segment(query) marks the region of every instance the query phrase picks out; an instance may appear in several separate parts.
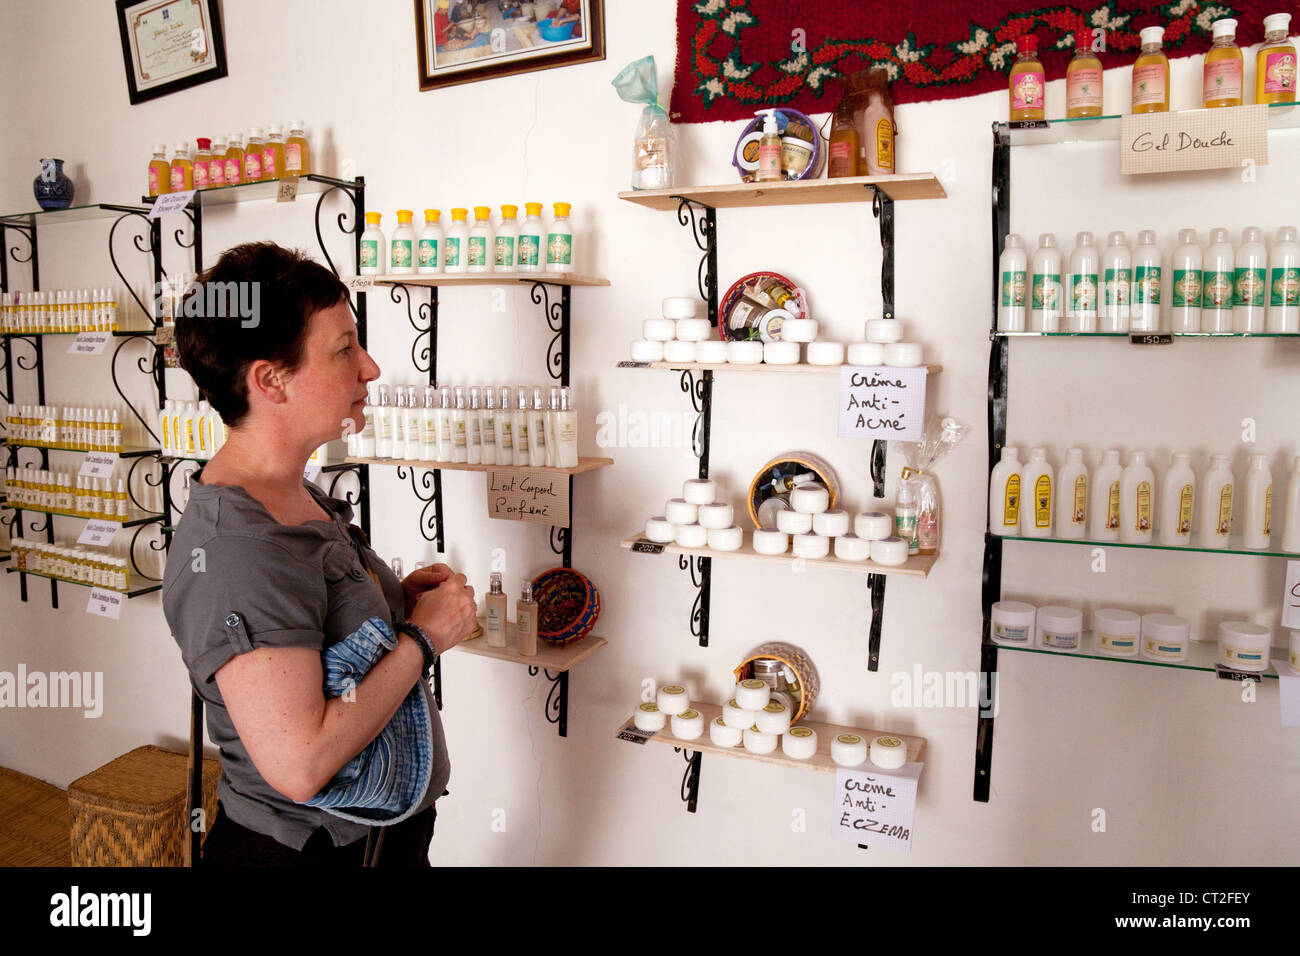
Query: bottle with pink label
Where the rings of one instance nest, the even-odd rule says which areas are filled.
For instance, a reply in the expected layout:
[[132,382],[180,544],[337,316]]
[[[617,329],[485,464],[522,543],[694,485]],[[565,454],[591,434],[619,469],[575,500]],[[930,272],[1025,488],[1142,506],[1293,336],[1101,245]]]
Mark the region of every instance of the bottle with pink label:
[[1032,35],[1024,35],[1017,40],[1017,57],[1011,69],[1009,90],[1010,104],[1009,118],[1011,122],[1040,121],[1045,120],[1045,74],[1043,66],[1037,56],[1038,38]]
[[1256,103],[1262,104],[1281,103],[1294,103],[1297,77],[1297,51],[1288,38],[1291,15],[1285,12],[1264,17],[1265,40],[1256,55]]
[[1235,37],[1237,22],[1234,18],[1215,20],[1212,26],[1213,43],[1205,55],[1203,66],[1203,107],[1210,108],[1240,106],[1242,102],[1243,86],[1243,58]]
[[1169,61],[1162,48],[1164,29],[1160,27],[1147,27],[1140,31],[1141,52],[1134,64],[1132,75],[1131,104],[1133,113],[1165,112],[1169,111]]

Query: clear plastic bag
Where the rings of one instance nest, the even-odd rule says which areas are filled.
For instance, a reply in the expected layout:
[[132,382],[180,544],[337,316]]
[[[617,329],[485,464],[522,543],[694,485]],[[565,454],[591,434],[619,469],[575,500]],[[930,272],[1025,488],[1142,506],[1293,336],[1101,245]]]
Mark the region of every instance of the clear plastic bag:
[[634,159],[631,185],[633,189],[653,189],[673,186],[673,150],[674,130],[667,113],[658,100],[654,56],[648,56],[627,65],[612,82],[620,97],[627,102],[646,104],[639,119],[634,138]]
[[920,441],[902,443],[906,466],[903,470],[899,498],[910,497],[916,506],[914,541],[909,542],[909,551],[921,554],[937,554],[940,535],[940,502],[937,482],[932,472],[934,465],[948,453],[965,435],[969,427],[951,418],[937,415],[928,418]]

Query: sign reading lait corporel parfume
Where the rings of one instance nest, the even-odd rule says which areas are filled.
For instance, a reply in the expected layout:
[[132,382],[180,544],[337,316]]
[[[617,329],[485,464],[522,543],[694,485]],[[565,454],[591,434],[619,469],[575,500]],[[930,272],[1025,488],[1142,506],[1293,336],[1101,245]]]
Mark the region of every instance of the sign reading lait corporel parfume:
[[487,469],[486,478],[488,513],[490,518],[529,521],[559,527],[568,527],[570,522],[569,477],[565,472],[502,467]]
[[1268,107],[1264,105],[1182,111],[1123,115],[1121,123],[1120,144],[1121,173],[1127,175],[1246,167],[1268,164]]

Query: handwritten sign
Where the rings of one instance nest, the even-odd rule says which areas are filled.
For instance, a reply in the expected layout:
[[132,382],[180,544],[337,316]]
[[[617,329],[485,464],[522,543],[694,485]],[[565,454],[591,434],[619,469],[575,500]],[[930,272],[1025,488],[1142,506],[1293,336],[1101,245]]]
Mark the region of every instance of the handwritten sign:
[[152,220],[162,218],[168,215],[183,211],[192,201],[195,195],[195,190],[176,192],[159,195],[151,207],[148,218]]
[[67,354],[90,355],[102,354],[108,342],[112,337],[111,332],[103,331],[84,331],[77,334],[67,349]]
[[1286,585],[1283,600],[1283,609],[1281,624],[1284,629],[1300,630],[1300,561],[1292,560],[1287,563]]
[[296,200],[299,184],[299,180],[297,176],[292,176],[279,180],[276,199],[277,202],[292,202]]
[[838,767],[832,814],[832,827],[837,837],[855,844],[910,853],[910,844],[913,831],[917,785],[923,764],[910,762],[897,770],[885,772],[874,769]]
[[118,454],[109,452],[88,452],[78,472],[78,477],[103,479],[112,477],[119,458]]
[[1263,104],[1237,107],[1140,114],[1127,114],[1122,117],[1120,139],[1120,169],[1124,175],[1232,168],[1238,168],[1248,163],[1263,165],[1268,163],[1268,107]]
[[923,367],[867,367],[843,366],[841,372],[839,411],[839,437],[897,440],[920,440],[925,416],[927,370]]
[[342,280],[344,284],[350,291],[357,292],[364,292],[370,290],[374,285],[374,275],[357,275],[348,277]]
[[79,537],[77,543],[98,546],[105,546],[110,543],[122,526],[119,522],[101,519],[88,520]]
[[114,590],[96,587],[92,588],[86,609],[86,613],[105,617],[115,620],[119,619],[123,597],[122,593]]
[[570,520],[569,482],[567,474],[523,469],[489,469],[486,473],[486,487],[489,518],[529,521],[559,527],[568,527]]

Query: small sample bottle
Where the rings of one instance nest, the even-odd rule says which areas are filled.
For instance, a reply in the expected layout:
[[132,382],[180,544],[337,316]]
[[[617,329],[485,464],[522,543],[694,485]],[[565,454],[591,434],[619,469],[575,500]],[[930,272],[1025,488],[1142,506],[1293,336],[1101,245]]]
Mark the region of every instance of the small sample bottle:
[[193,165],[193,178],[194,188],[199,189],[207,188],[210,184],[209,177],[212,143],[210,138],[200,137],[196,139],[197,149],[192,161]]
[[1093,492],[1090,510],[1089,539],[1096,541],[1118,541],[1120,532],[1120,492],[1123,469],[1120,463],[1119,450],[1108,449],[1103,452],[1102,462],[1093,477]]
[[285,164],[283,130],[281,124],[271,124],[268,128],[267,137],[263,150],[262,174],[264,180],[284,178],[285,170]]
[[1196,333],[1200,331],[1201,312],[1203,255],[1194,229],[1182,229],[1179,233],[1179,245],[1174,252],[1172,264],[1171,327],[1172,332]]
[[1235,256],[1234,307],[1233,331],[1239,333],[1257,333],[1265,330],[1267,284],[1266,279],[1268,261],[1266,248],[1262,240],[1262,230],[1257,227],[1245,227],[1243,231],[1241,245],[1237,248]]
[[528,415],[528,434],[529,438],[528,455],[528,464],[532,467],[543,467],[546,463],[546,450],[549,439],[546,433],[546,414],[543,395],[541,387],[534,387],[532,407]]
[[382,264],[386,261],[386,242],[383,232],[379,227],[381,212],[365,212],[367,227],[362,235],[360,245],[360,259],[358,269],[358,273],[372,275],[381,273]]
[[1076,332],[1096,332],[1098,320],[1098,291],[1099,255],[1091,231],[1080,231],[1076,237],[1076,246],[1070,256],[1070,278],[1068,330]]
[[437,460],[441,462],[449,462],[453,460],[452,416],[454,410],[450,387],[444,386],[439,389],[439,397],[437,409],[437,419],[438,443]]
[[310,153],[309,143],[305,136],[305,128],[302,120],[291,120],[289,124],[289,135],[284,144],[284,165],[283,174],[287,176],[299,176],[311,174]]
[[1020,533],[1022,537],[1042,538],[1051,536],[1052,532],[1054,470],[1046,458],[1046,450],[1040,446],[1030,449],[1029,459],[1022,469],[1022,490],[1027,490],[1031,496],[1029,507],[1020,507]]
[[468,463],[468,433],[466,400],[463,386],[458,386],[454,388],[455,403],[450,416],[452,461],[456,463]]
[[1131,455],[1129,465],[1124,469],[1121,477],[1120,500],[1120,539],[1122,543],[1133,544],[1149,543],[1152,539],[1153,521],[1156,506],[1154,473],[1147,463],[1146,452],[1134,451]]
[[242,144],[242,134],[234,131],[230,136],[225,158],[225,185],[237,185],[243,183],[243,160],[244,152]]
[[1235,287],[1235,252],[1230,242],[1230,234],[1226,228],[1214,228],[1210,234],[1210,244],[1203,257],[1201,332],[1214,333],[1231,332],[1233,327]]
[[1293,468],[1288,482],[1285,506],[1284,527],[1282,546],[1283,551],[1292,554],[1300,553],[1300,456],[1293,461]]
[[1236,19],[1226,18],[1214,21],[1212,25],[1213,42],[1203,59],[1203,108],[1241,106],[1243,98],[1243,56],[1235,40]]
[[781,142],[774,108],[756,110],[754,115],[762,118],[761,136],[759,143],[758,166],[754,174],[756,182],[779,181],[785,180],[781,165]]
[[1103,69],[1101,61],[1091,46],[1091,31],[1081,22],[1074,31],[1075,50],[1066,72],[1066,118],[1080,118],[1098,116],[1103,114]]
[[516,271],[525,272],[536,272],[541,270],[545,229],[541,216],[543,205],[537,202],[526,202],[525,207],[526,215],[519,232],[516,257]]
[[1021,501],[1021,480],[1018,450],[1012,446],[1003,446],[1001,454],[1001,459],[993,468],[990,479],[989,522],[989,532],[996,535],[1017,535],[1019,528],[1019,516]]
[[1294,103],[1297,77],[1297,57],[1295,48],[1288,39],[1291,13],[1280,13],[1264,17],[1265,39],[1256,55],[1256,104]]
[[217,137],[213,139],[208,175],[208,187],[217,187],[226,185],[225,176],[225,158],[227,151],[227,144],[224,138]]
[[1187,546],[1191,544],[1195,498],[1195,475],[1190,466],[1190,455],[1186,453],[1175,453],[1169,470],[1163,479],[1159,506],[1160,543],[1167,546]]
[[497,453],[497,459],[500,464],[507,465],[514,463],[513,417],[510,391],[508,387],[503,386],[499,390],[498,414],[496,431]]
[[522,583],[521,597],[517,603],[516,612],[516,634],[517,638],[516,649],[521,656],[533,656],[537,655],[538,606],[533,597],[533,583],[525,579]]
[[569,203],[557,202],[554,206],[554,219],[548,234],[546,246],[546,271],[564,273],[573,273],[575,257],[573,248],[574,240],[570,220],[570,211],[571,207]]
[[1000,286],[998,329],[1002,331],[1026,331],[1028,276],[1028,260],[1020,235],[1008,234],[1005,238],[1003,251],[999,260]]
[[1009,91],[1010,105],[1009,118],[1011,122],[1040,121],[1045,120],[1045,74],[1043,66],[1037,57],[1038,39],[1032,35],[1025,35],[1017,39],[1017,56],[1011,69]]
[[1268,305],[1267,330],[1274,333],[1300,333],[1300,245],[1297,241],[1297,229],[1293,226],[1285,226],[1278,229],[1269,257]]
[[1068,450],[1066,462],[1057,478],[1056,537],[1068,539],[1080,539],[1086,536],[1088,516],[1088,471],[1083,459],[1083,449],[1075,447]]
[[483,406],[481,417],[481,435],[482,447],[481,451],[482,463],[494,465],[498,463],[498,435],[497,390],[489,385],[482,390]]
[[415,232],[411,224],[413,214],[412,210],[400,209],[396,213],[398,225],[394,230],[389,245],[389,263],[388,270],[390,274],[408,274],[414,272],[414,250],[416,242]]
[[529,438],[530,424],[530,414],[526,389],[520,386],[517,391],[512,420],[513,428],[514,456],[514,465],[519,466],[526,466],[530,464],[530,442]]
[[381,384],[378,388],[378,401],[375,408],[376,436],[375,443],[375,457],[381,459],[391,459],[393,455],[393,446],[394,426],[393,419],[394,409],[389,387]]
[[1164,31],[1163,27],[1153,26],[1140,30],[1141,51],[1135,62],[1132,74],[1131,104],[1133,113],[1164,112],[1169,111],[1169,61],[1162,49]]
[[158,144],[153,147],[153,154],[148,167],[148,195],[153,197],[171,192],[171,184],[170,165],[166,156],[166,144]]
[[491,572],[490,589],[485,598],[485,629],[488,646],[502,648],[507,645],[507,601],[502,588],[502,576],[500,572]]
[[259,127],[250,128],[248,137],[244,147],[243,164],[243,182],[248,183],[260,181],[265,178],[263,170],[263,164],[265,156],[265,144],[263,140],[263,130]]
[[1202,547],[1213,549],[1228,549],[1232,530],[1233,476],[1228,464],[1228,456],[1219,454],[1211,456],[1211,466],[1202,483],[1203,492],[1200,518],[1201,540]]
[[180,192],[194,189],[193,172],[193,166],[186,143],[177,143],[174,148],[173,156],[170,167],[170,178],[171,192]]
[[470,404],[467,419],[467,463],[472,464],[483,464],[483,459],[481,391],[479,387],[475,386],[470,388]]
[[471,273],[483,273],[491,270],[490,251],[493,247],[493,233],[490,217],[490,207],[484,206],[474,207],[475,221],[469,232],[466,263],[467,271]]
[[443,266],[440,251],[443,239],[443,232],[439,221],[441,213],[438,209],[424,209],[425,223],[418,236],[417,272],[423,274],[436,274],[442,272]]
[[502,222],[495,232],[493,252],[493,269],[498,272],[515,272],[516,256],[516,249],[519,227],[516,219],[518,206],[508,204],[501,207]]
[[556,449],[556,466],[562,468],[576,468],[578,464],[577,421],[576,410],[573,405],[570,387],[566,386],[560,389],[560,408],[556,414],[552,435]]
[[1254,453],[1250,458],[1250,466],[1245,479],[1244,501],[1241,516],[1243,535],[1243,546],[1249,550],[1268,550],[1271,542],[1272,476],[1267,464],[1267,455]]
[[1138,237],[1138,244],[1133,253],[1134,293],[1131,313],[1130,332],[1154,332],[1159,331],[1162,276],[1162,254],[1156,243],[1156,233],[1152,230],[1142,230]]
[[1030,330],[1037,332],[1059,332],[1061,312],[1061,258],[1054,233],[1040,234],[1039,245],[1032,258],[1032,273]]
[[446,273],[464,273],[466,269],[465,259],[467,252],[469,230],[466,220],[469,211],[463,208],[456,207],[451,209],[452,223],[446,232],[444,240],[444,269]]
[[1122,231],[1112,231],[1108,236],[1108,244],[1102,255],[1101,274],[1103,292],[1099,306],[1099,330],[1105,332],[1128,332],[1130,320],[1132,284],[1132,257],[1128,247],[1126,234]]

